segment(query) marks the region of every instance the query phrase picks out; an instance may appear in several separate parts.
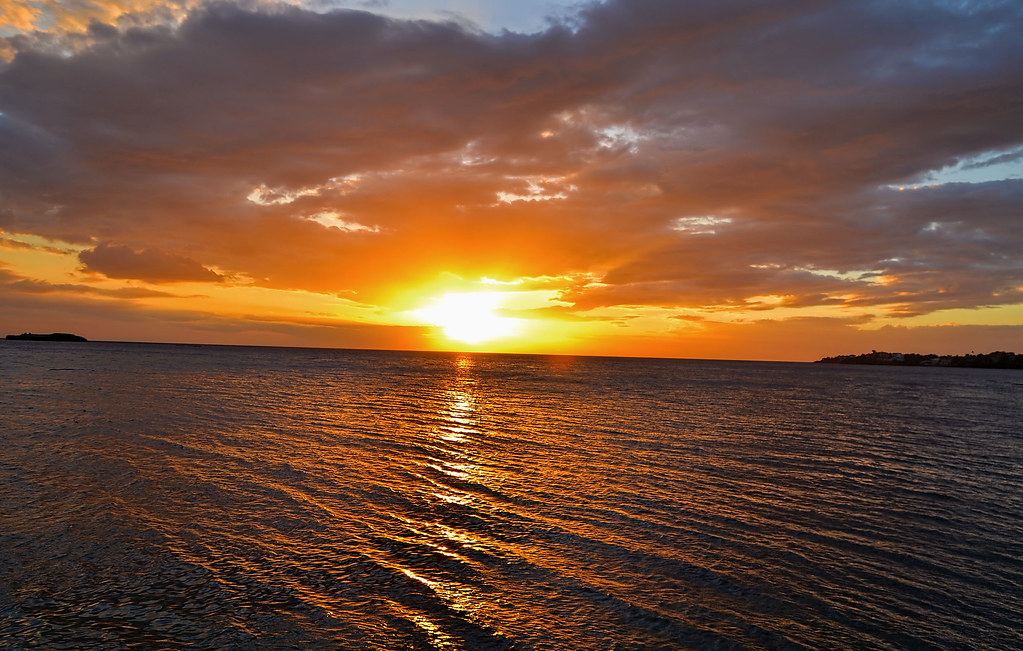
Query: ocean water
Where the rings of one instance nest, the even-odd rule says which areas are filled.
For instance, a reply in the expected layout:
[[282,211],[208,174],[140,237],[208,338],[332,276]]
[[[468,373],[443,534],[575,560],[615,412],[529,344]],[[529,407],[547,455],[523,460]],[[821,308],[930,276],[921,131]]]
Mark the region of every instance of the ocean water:
[[600,649],[1023,649],[1023,372],[1011,371],[728,362],[92,343],[0,342],[0,648]]

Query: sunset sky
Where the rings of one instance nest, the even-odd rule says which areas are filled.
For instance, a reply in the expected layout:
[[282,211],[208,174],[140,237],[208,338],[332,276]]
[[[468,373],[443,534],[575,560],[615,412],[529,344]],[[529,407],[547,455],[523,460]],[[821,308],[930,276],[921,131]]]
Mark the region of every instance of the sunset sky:
[[171,3],[148,0],[0,0],[0,333],[68,331],[99,340],[114,340],[792,360],[875,350],[951,353],[1023,350],[1023,6],[1018,0],[868,1],[607,0],[603,2],[452,0]]

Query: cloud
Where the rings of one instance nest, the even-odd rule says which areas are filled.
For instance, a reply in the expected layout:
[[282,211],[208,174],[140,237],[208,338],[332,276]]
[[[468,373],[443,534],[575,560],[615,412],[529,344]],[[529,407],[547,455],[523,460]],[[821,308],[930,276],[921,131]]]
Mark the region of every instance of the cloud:
[[908,3],[609,0],[583,5],[576,16],[534,34],[488,34],[454,22],[391,19],[365,11],[309,11],[298,7],[252,4],[177,5],[162,20],[140,2],[98,19],[109,22],[60,41],[25,32],[7,39],[17,56],[0,67],[0,221],[4,230],[93,247],[79,255],[86,270],[150,282],[223,281],[222,268],[264,287],[354,293],[362,302],[384,305],[395,292],[446,272],[465,278],[594,278],[555,287],[575,312],[613,306],[758,310],[826,306],[904,315],[1019,302],[1023,278],[1023,179],[895,189],[901,184],[979,156],[1002,157],[1022,146],[1023,6],[1013,1]]
[[87,271],[102,273],[110,278],[135,279],[155,283],[184,282],[221,282],[224,277],[191,259],[152,248],[136,251],[128,247],[105,243],[90,249],[80,251],[78,256]]
[[165,21],[175,16],[179,16],[189,8],[200,4],[194,1],[160,0],[7,0],[0,7],[0,34],[14,32],[42,35],[43,34],[77,33],[87,31],[103,33],[104,28],[115,25],[148,24]]
[[72,283],[54,283],[37,279],[23,277],[6,269],[0,268],[0,285],[6,292],[28,294],[79,294],[99,296],[120,299],[163,298],[177,298],[177,295],[147,288],[137,287],[103,288],[88,285]]

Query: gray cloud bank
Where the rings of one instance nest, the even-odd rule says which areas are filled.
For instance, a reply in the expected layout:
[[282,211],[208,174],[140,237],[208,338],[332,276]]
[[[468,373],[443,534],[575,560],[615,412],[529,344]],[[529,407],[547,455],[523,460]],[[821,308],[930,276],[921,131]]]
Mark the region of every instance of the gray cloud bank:
[[[1020,303],[1023,298],[1023,179],[915,186],[927,174],[989,152],[992,162],[1011,160],[1023,140],[1023,6],[1018,2],[610,1],[585,7],[573,21],[533,35],[488,35],[455,23],[395,20],[356,10],[319,13],[283,6],[255,9],[220,2],[196,9],[180,24],[141,28],[96,26],[66,51],[26,34],[7,40],[18,54],[0,69],[0,230],[89,245],[79,257],[88,269],[114,277],[156,282],[224,280],[211,267],[272,287],[357,292],[369,301],[392,283],[413,283],[427,272],[539,277],[592,272],[601,281],[566,288],[564,298],[581,310],[617,304],[712,308],[833,305],[880,306],[908,316],[948,308]],[[379,225],[378,233],[325,227],[310,217],[327,213],[351,223]],[[770,294],[781,303],[757,303]]]

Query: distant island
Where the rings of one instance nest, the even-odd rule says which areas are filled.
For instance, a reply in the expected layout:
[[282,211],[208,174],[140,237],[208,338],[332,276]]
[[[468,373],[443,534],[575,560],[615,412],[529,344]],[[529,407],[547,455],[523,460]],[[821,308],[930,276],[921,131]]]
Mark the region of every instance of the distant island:
[[1010,352],[998,351],[985,354],[942,356],[931,354],[896,353],[873,351],[871,353],[856,355],[845,355],[823,358],[814,363],[908,366],[924,366],[1023,369],[1023,355]]
[[7,340],[47,341],[72,342],[88,342],[86,338],[76,335],[68,333],[34,334],[35,333],[23,333],[19,335],[12,334],[5,336]]

